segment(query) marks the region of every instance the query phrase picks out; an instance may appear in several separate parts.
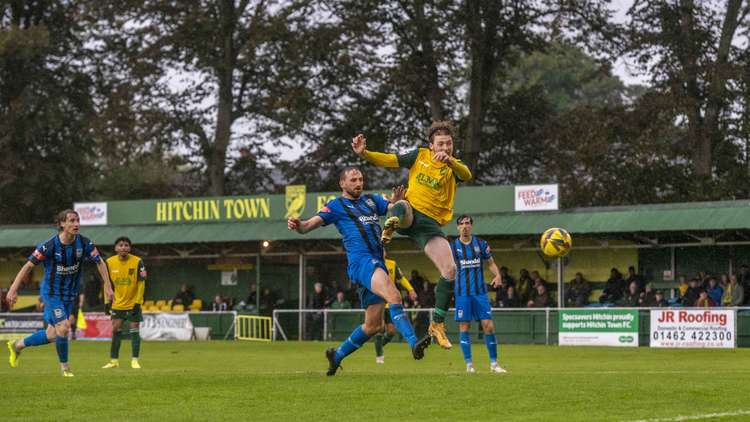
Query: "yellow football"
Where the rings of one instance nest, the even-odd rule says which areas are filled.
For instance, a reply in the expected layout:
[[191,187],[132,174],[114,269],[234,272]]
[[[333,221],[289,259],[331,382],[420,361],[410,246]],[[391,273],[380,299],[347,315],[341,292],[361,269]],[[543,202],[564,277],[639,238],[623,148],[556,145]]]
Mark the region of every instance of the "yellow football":
[[543,233],[540,239],[540,248],[545,255],[552,258],[556,258],[564,256],[568,253],[572,247],[572,238],[568,232],[561,228],[550,228]]

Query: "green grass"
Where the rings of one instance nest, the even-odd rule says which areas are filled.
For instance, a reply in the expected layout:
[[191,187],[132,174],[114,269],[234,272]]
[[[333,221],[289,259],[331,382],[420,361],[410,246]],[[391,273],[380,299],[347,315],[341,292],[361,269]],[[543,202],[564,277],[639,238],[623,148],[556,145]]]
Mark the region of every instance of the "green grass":
[[[750,374],[750,349],[724,350],[678,350],[559,347],[555,346],[501,345],[500,359],[510,374],[489,374],[485,346],[474,344],[474,356],[478,374],[465,374],[460,350],[444,351],[432,346],[423,361],[414,362],[403,343],[386,346],[386,365],[375,365],[372,343],[348,358],[336,377],[326,377],[322,343],[175,342],[142,344],[142,371],[129,369],[130,342],[122,342],[122,368],[111,370],[98,369],[108,360],[108,343],[76,342],[72,345],[71,362],[76,378],[60,377],[53,345],[25,350],[19,367],[11,370],[5,362],[8,352],[2,354],[4,362],[0,369],[2,411],[0,420],[113,420],[122,421],[161,420],[279,420],[299,422],[326,420],[566,420],[624,421],[729,412],[750,411],[745,391]],[[744,420],[748,415],[710,419],[714,420]]]

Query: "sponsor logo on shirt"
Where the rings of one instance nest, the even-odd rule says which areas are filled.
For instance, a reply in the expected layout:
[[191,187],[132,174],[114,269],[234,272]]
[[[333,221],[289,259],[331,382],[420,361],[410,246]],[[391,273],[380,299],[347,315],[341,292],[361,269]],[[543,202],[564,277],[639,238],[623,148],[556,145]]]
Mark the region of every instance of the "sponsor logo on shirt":
[[477,258],[469,259],[460,259],[460,264],[462,268],[470,268],[479,267],[481,264],[481,260],[478,256]]
[[76,263],[75,265],[69,266],[58,265],[56,266],[56,270],[57,274],[62,275],[68,275],[77,274],[79,271],[80,263]]
[[370,224],[379,223],[379,217],[375,215],[369,216],[363,215],[358,217],[359,221],[364,224]]

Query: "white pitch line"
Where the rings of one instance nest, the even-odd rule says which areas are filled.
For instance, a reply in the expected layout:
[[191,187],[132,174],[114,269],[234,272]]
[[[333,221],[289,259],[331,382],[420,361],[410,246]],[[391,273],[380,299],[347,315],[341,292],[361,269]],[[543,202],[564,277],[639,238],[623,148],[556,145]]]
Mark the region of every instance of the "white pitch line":
[[738,410],[740,411],[717,413],[712,413],[697,415],[683,416],[679,416],[667,418],[644,419],[629,421],[627,422],[675,422],[695,420],[712,419],[712,418],[727,417],[737,416],[750,415],[750,411],[746,410]]

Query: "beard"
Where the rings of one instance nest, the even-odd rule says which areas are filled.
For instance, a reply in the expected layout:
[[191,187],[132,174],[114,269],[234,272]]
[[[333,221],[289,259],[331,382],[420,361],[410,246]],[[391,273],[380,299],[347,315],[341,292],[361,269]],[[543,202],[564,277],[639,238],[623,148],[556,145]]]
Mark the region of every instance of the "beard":
[[362,190],[357,191],[353,189],[345,189],[345,192],[352,197],[356,199],[357,197],[358,199],[362,192]]

